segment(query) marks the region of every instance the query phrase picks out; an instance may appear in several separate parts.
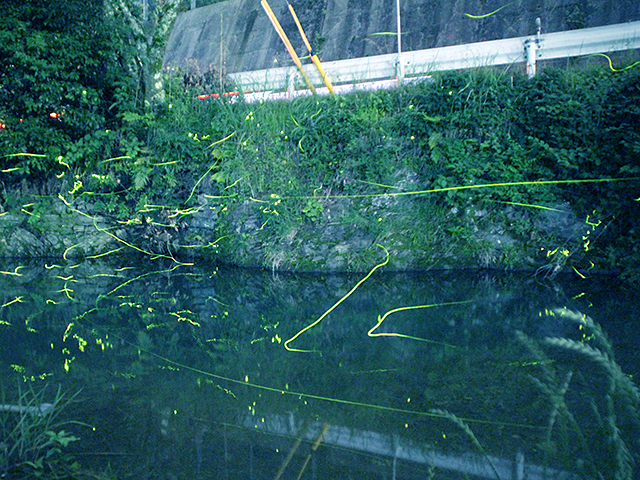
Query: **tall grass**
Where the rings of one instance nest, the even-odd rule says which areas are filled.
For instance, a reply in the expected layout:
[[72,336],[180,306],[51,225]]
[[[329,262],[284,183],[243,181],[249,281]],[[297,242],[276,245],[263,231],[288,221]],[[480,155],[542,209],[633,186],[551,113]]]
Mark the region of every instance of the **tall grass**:
[[530,376],[531,380],[547,399],[550,407],[546,437],[547,453],[558,442],[562,444],[563,451],[574,452],[575,458],[584,457],[587,465],[581,463],[581,468],[592,477],[616,480],[630,480],[634,478],[639,443],[637,433],[640,426],[640,390],[622,370],[615,360],[612,347],[599,325],[586,315],[565,309],[557,309],[548,313],[578,327],[578,338],[552,337],[535,339],[518,332],[518,338],[539,365],[538,376]]

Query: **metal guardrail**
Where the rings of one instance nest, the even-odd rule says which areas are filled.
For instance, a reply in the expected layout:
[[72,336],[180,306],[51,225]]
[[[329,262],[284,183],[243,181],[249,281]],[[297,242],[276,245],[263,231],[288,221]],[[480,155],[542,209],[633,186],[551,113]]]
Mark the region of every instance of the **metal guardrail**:
[[400,460],[417,464],[429,465],[446,471],[460,473],[468,477],[496,480],[545,480],[549,479],[562,480],[592,480],[575,473],[526,462],[524,453],[519,451],[513,459],[509,458],[461,452],[448,452],[436,450],[432,447],[401,436],[351,428],[344,426],[332,424],[327,429],[319,422],[314,423],[303,429],[295,419],[294,414],[272,414],[257,422],[254,416],[248,415],[239,421],[240,426],[261,432],[292,438],[303,438],[312,443],[318,437],[318,433],[323,431],[322,442],[324,446],[336,447],[389,459],[393,461]]
[[[426,75],[430,72],[527,62],[527,45],[534,46],[533,55],[530,59],[547,60],[640,48],[640,21],[621,24],[529,36],[429,49],[403,52],[401,57],[406,76]],[[322,64],[330,80],[335,84],[357,83],[384,79],[395,78],[398,70],[398,54],[388,54],[376,56],[328,62]],[[242,91],[265,91],[282,90],[303,87],[304,83],[295,66],[235,73],[229,75]],[[320,75],[312,65],[305,65],[309,77],[314,85],[322,85],[323,81]]]

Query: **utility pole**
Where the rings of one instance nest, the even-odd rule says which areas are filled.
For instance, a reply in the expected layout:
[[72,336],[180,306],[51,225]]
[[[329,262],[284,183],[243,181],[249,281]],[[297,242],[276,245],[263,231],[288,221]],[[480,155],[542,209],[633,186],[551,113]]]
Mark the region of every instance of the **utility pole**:
[[402,58],[401,23],[400,4],[400,0],[396,0],[397,20],[397,43],[398,47],[397,70],[397,78],[398,86],[403,85],[404,81],[404,64]]

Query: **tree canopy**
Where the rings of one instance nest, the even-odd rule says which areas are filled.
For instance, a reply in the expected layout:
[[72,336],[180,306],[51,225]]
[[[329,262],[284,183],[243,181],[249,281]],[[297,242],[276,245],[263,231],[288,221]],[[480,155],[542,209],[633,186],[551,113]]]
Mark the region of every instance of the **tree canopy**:
[[109,117],[109,102],[113,100],[109,64],[113,59],[113,41],[109,34],[102,12],[102,2],[97,0],[70,0],[63,2],[51,2],[44,0],[32,0],[24,2],[2,1],[3,14],[0,18],[0,62],[4,66],[0,73],[0,116],[7,129],[0,143],[0,147],[7,153],[20,152],[45,153],[54,158],[62,153],[66,145],[107,124]]
[[147,18],[143,18],[141,7],[131,0],[28,0],[21,2],[0,0],[0,63],[3,67],[0,73],[0,154],[3,171],[14,171],[13,180],[19,180],[20,176],[56,172],[62,168],[73,168],[73,161],[83,162],[79,167],[90,166],[101,157],[124,150],[113,132],[119,128],[128,114],[148,112],[152,100],[162,99],[161,63],[164,40],[177,13],[180,0],[158,1]]

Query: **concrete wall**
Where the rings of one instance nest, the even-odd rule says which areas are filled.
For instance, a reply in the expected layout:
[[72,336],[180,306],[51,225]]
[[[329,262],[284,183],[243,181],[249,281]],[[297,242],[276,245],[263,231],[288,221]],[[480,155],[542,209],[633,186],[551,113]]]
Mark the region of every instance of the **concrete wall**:
[[[403,50],[415,50],[535,34],[535,18],[541,17],[543,32],[550,32],[598,26],[640,20],[640,2],[634,0],[517,0],[510,2],[500,0],[401,0]],[[182,13],[174,25],[164,59],[165,66],[192,66],[196,64],[203,73],[212,65],[229,73],[262,69],[293,64],[258,0],[229,0]],[[323,61],[329,61],[397,52],[396,36],[392,33],[396,31],[395,0],[291,0],[311,43]],[[271,6],[299,55],[306,55],[306,50],[284,0],[269,0]],[[465,14],[481,16],[492,12],[501,7],[505,8],[484,18],[471,18]]]

